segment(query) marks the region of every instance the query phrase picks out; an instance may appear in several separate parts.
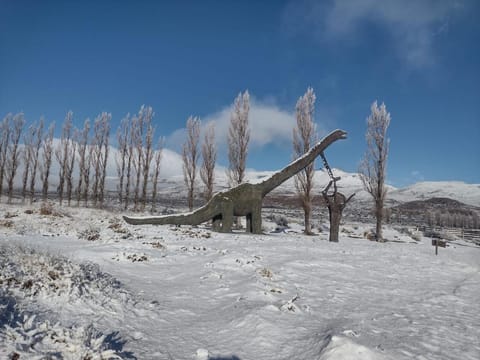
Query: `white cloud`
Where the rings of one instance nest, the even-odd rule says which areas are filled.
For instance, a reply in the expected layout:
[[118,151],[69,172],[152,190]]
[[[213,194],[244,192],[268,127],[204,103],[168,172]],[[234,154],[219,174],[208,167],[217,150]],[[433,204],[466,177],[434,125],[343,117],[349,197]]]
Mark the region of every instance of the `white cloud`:
[[[250,145],[253,147],[262,147],[269,144],[275,143],[277,144],[291,141],[292,134],[292,130],[295,124],[295,117],[293,112],[289,112],[281,109],[275,104],[261,102],[256,100],[251,97],[250,102],[249,125],[251,130],[250,139]],[[215,125],[215,135],[218,146],[222,148],[226,146],[228,130],[230,122],[230,116],[232,111],[232,107],[230,104],[219,111],[202,118],[202,128],[212,121]],[[167,147],[178,149],[185,139],[185,129],[178,129],[167,138]]]
[[[319,4],[312,0],[307,0],[299,4],[291,3],[288,7],[290,13],[294,9],[293,15],[287,20],[290,30],[299,31],[308,31],[324,40],[331,40],[336,41],[355,36],[364,24],[372,23],[383,26],[392,38],[393,44],[398,56],[412,66],[417,67],[423,67],[434,62],[434,47],[435,38],[439,33],[447,31],[450,18],[463,6],[466,1],[452,0],[407,0],[403,1],[385,0],[333,0],[329,5]],[[297,28],[293,22],[299,23]]]
[[[266,157],[269,152],[284,146],[290,150],[292,146],[292,133],[296,123],[294,109],[287,111],[279,107],[271,97],[266,101],[259,101],[251,95],[250,100],[249,125],[250,129],[249,157],[258,156]],[[228,105],[218,111],[201,118],[201,142],[205,130],[209,123],[214,123],[216,141],[218,154],[217,161],[226,165],[227,157],[227,137],[233,105]],[[172,166],[171,174],[182,174],[182,161],[181,156],[182,146],[186,138],[186,131],[184,127],[176,130],[166,137],[165,148],[171,150],[171,161],[162,160],[162,169]],[[315,116],[319,137],[325,136],[327,129],[335,129],[335,112],[316,102]]]
[[[271,143],[280,143],[291,140],[292,130],[295,123],[295,118],[293,113],[282,110],[278,106],[255,101],[257,100],[251,98],[249,118],[249,125],[251,130],[250,139],[251,146],[256,147],[261,147]],[[205,118],[205,123],[211,122],[215,122],[215,129],[217,138],[220,144],[226,144],[231,112],[233,107],[229,106],[216,113]]]
[[181,155],[173,151],[168,149],[164,149],[162,153],[161,167],[160,176],[162,178],[170,178],[175,176],[179,176],[183,174],[182,165],[182,160]]

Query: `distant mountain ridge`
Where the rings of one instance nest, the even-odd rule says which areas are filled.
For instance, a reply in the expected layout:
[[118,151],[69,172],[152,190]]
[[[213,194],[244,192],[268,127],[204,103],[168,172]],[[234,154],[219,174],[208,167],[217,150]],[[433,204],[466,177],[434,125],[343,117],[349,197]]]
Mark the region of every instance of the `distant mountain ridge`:
[[[387,184],[388,191],[387,198],[396,202],[403,203],[418,200],[425,200],[433,198],[446,198],[453,199],[468,205],[480,207],[480,184],[470,184],[459,181],[423,181],[404,188],[396,188]],[[368,200],[369,196],[363,188],[362,182],[358,173],[349,173],[339,169],[333,169],[334,175],[342,177],[338,184],[339,190],[346,195],[356,193],[355,199],[359,200]],[[325,170],[318,170],[315,174],[315,193],[319,193],[329,183],[329,177]],[[294,182],[292,178],[273,191],[275,193],[282,193],[287,194],[295,192]],[[275,172],[248,171],[247,175],[247,179],[252,182],[260,181],[264,177],[269,176]]]

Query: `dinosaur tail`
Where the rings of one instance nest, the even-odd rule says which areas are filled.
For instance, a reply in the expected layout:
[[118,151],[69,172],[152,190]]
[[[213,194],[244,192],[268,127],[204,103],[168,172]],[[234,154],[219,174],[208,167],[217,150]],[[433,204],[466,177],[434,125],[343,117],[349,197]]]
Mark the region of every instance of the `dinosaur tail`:
[[187,213],[158,216],[134,217],[127,216],[123,216],[123,219],[128,223],[134,225],[163,225],[167,224],[180,225],[198,225],[209,220],[213,217],[209,210],[209,204],[206,205],[192,212]]

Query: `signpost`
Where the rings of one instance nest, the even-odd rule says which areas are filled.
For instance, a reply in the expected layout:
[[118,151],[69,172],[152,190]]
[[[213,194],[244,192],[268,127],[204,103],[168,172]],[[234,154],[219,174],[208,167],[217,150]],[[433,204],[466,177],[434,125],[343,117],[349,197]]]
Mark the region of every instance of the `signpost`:
[[446,248],[446,242],[447,241],[443,240],[437,238],[433,238],[435,239],[432,239],[432,246],[435,246],[435,254],[438,255],[438,247]]

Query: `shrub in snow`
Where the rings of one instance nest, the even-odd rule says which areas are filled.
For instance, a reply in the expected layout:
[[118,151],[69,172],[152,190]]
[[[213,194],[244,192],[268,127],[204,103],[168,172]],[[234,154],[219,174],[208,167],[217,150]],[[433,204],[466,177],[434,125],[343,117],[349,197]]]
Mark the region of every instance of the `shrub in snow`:
[[100,360],[107,359],[122,359],[123,357],[115,350],[111,349],[106,336],[98,331],[91,325],[87,327],[64,327],[57,323],[52,325],[47,321],[37,321],[35,315],[24,315],[23,320],[13,325],[5,325],[0,331],[0,340],[5,348],[5,351],[10,358],[27,359],[87,359],[92,360],[96,359]]
[[[54,297],[56,301],[60,298],[67,302],[85,302],[89,308],[97,308],[101,312],[108,308],[114,308],[115,300],[128,300],[127,294],[121,289],[118,281],[100,271],[98,265],[88,264],[75,264],[63,258],[39,253],[29,249],[3,245],[0,249],[0,327],[0,358],[16,359],[116,359],[133,358],[130,353],[122,352],[123,342],[119,341],[118,333],[104,335],[91,326],[72,326],[66,327],[58,323],[52,324],[47,318],[55,318],[54,313],[47,308],[52,303],[48,299]],[[42,320],[35,313],[41,313]],[[25,311],[32,308],[34,313]]]
[[123,226],[119,219],[114,219],[110,224],[108,227],[110,229],[115,233],[119,234],[123,234],[122,238],[126,238],[125,239],[132,236],[132,235],[128,230],[128,229]]
[[107,274],[101,272],[98,265],[89,263],[75,264],[66,259],[36,252],[30,249],[16,247],[0,246],[0,285],[5,289],[17,295],[30,296],[56,297],[61,296],[77,300],[90,301],[100,304],[106,305],[116,297],[124,298],[125,294],[117,280]]
[[271,279],[273,277],[273,273],[267,268],[262,268],[259,272],[259,274],[263,277]]
[[39,211],[40,215],[62,217],[67,216],[65,217],[70,217],[70,214],[69,214],[63,210],[56,209],[53,203],[44,201],[46,202],[42,203]]
[[11,228],[14,226],[14,222],[11,220],[0,220],[0,227]]
[[375,241],[376,240],[376,236],[374,232],[370,230],[371,231],[366,230],[368,231],[365,231],[363,235],[364,237],[365,238],[371,241]]
[[78,231],[78,236],[81,240],[82,239],[90,241],[95,241],[100,239],[100,230],[96,228],[90,227],[88,228],[83,230],[79,232]]

